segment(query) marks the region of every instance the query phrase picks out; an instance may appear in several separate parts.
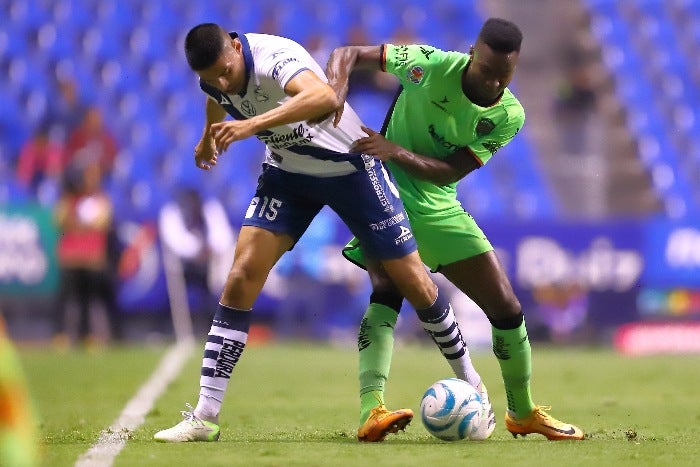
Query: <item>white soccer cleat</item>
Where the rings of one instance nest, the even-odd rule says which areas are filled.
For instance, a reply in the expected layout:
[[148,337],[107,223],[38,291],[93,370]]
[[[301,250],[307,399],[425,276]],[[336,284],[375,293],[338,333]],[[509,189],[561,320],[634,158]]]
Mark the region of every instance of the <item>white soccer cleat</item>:
[[495,414],[491,405],[486,387],[482,380],[481,387],[482,410],[481,417],[481,423],[475,433],[470,436],[470,439],[475,440],[484,440],[489,438],[495,429],[496,425],[496,421]]
[[154,435],[154,440],[162,442],[175,442],[218,441],[220,434],[220,427],[215,423],[203,420],[195,416],[193,408],[190,404],[185,404],[190,411],[182,411],[183,420],[173,427],[160,431]]

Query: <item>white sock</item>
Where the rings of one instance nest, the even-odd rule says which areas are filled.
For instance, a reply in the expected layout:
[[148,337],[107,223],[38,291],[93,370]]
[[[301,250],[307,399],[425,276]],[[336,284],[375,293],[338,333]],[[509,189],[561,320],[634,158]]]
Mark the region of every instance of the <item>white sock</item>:
[[250,311],[239,310],[219,305],[210,330],[205,347],[201,370],[200,383],[200,394],[197,406],[194,411],[195,415],[201,419],[217,423],[224,395],[231,377],[232,372],[244,349],[247,339],[251,313]]
[[417,310],[417,314],[424,328],[436,344],[450,365],[456,377],[465,380],[476,388],[480,390],[481,377],[474,367],[454,313],[449,302],[438,295],[435,302],[429,309]]

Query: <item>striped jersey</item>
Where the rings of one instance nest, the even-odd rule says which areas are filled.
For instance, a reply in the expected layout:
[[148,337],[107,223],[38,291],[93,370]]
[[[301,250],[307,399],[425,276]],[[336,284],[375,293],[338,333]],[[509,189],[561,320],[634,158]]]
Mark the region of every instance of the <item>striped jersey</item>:
[[[265,34],[243,34],[231,33],[231,37],[240,39],[245,62],[246,76],[244,88],[239,94],[224,93],[200,80],[200,86],[206,94],[217,102],[235,119],[247,119],[274,109],[290,98],[283,90],[291,79],[304,70],[310,70],[324,81],[328,81],[323,69],[301,45],[289,39]],[[266,163],[289,172],[324,177],[344,175],[358,170],[350,161],[360,162],[361,154],[349,154],[349,147],[357,139],[366,136],[361,129],[361,120],[346,102],[343,115],[338,127],[333,127],[332,117],[319,124],[310,125],[306,122],[298,122],[268,129],[256,134],[257,138],[266,145]]]

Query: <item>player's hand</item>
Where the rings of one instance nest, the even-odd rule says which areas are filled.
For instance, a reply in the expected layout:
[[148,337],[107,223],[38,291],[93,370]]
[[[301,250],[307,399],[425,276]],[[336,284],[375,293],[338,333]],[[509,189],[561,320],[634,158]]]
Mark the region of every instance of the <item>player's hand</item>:
[[359,139],[352,144],[350,148],[352,152],[359,152],[365,154],[371,155],[383,161],[391,160],[397,153],[400,147],[388,140],[382,135],[369,128],[362,126],[362,129],[368,136]]
[[213,138],[209,137],[203,137],[195,147],[194,154],[195,163],[197,167],[203,170],[209,170],[216,165],[218,153],[215,147]]
[[339,89],[334,89],[338,98],[338,103],[336,108],[333,122],[333,126],[337,127],[342,118],[343,113],[348,91],[348,86],[346,85]]
[[233,142],[245,139],[253,135],[255,132],[249,120],[232,120],[218,123],[212,124],[210,128],[210,134],[213,138],[217,152],[220,154],[226,151]]

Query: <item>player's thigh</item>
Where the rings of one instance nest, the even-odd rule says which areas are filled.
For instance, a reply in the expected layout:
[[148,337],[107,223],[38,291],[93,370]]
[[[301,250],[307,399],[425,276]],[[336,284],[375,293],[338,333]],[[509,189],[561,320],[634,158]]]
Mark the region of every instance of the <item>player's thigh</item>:
[[401,258],[393,259],[386,259],[381,261],[386,272],[403,296],[417,309],[423,309],[432,305],[436,297],[436,286],[430,277],[417,252],[417,250]]
[[326,180],[326,202],[340,217],[360,243],[365,255],[381,260],[400,258],[416,250],[415,240],[402,202],[391,177],[379,160],[373,160],[373,164],[368,163],[363,170]]
[[251,309],[261,290],[268,276],[269,272],[282,255],[286,251],[294,244],[293,240],[289,235],[268,230],[253,226],[243,226],[240,231],[236,247],[233,264],[229,273],[222,292],[220,301],[224,305],[239,309]]
[[490,319],[506,319],[520,312],[520,304],[513,290],[512,286],[505,270],[498,259],[495,251],[491,250],[469,258],[464,259],[445,265],[440,268],[441,273],[479,306]]
[[314,199],[314,178],[285,172],[275,167],[265,165],[263,171],[258,180],[258,186],[246,212],[242,224],[243,226],[256,227],[268,231],[289,236],[293,240],[290,249],[306,230],[323,206],[322,200]]
[[266,278],[268,273],[284,253],[294,246],[294,240],[289,234],[277,232],[254,226],[244,225],[240,230],[236,246],[232,271],[237,271],[251,279]]
[[459,207],[449,212],[445,212],[428,215],[412,215],[411,223],[421,257],[424,263],[433,271],[441,270],[445,265],[457,262],[493,250],[492,246],[488,239],[471,215]]

